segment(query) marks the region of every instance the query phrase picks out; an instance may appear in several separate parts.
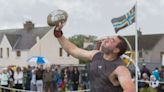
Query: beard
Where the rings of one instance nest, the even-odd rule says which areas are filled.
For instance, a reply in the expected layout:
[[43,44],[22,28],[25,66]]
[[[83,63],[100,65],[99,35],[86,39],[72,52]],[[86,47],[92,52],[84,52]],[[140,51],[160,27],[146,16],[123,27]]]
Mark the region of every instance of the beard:
[[102,46],[101,49],[101,50],[104,54],[108,54],[113,53],[113,48],[106,47]]

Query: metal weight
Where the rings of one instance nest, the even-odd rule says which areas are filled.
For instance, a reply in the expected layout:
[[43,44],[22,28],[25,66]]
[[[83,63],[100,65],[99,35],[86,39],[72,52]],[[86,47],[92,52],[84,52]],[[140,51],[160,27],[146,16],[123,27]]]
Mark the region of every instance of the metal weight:
[[47,17],[47,22],[49,26],[56,26],[59,22],[66,23],[68,16],[67,12],[63,10],[54,10],[56,11],[52,11]]

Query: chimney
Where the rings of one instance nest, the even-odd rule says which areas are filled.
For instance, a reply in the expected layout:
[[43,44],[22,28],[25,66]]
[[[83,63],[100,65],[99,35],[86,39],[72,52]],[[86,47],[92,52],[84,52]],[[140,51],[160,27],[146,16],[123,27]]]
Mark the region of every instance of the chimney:
[[30,30],[34,28],[34,24],[30,21],[26,21],[24,25],[24,29]]

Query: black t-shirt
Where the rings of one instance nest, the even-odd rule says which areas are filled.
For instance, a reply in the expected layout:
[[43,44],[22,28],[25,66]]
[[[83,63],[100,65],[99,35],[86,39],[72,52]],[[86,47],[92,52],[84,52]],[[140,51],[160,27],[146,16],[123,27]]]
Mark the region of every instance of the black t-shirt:
[[125,64],[121,61],[121,59],[119,58],[112,61],[108,61],[103,58],[103,55],[105,55],[101,52],[97,52],[99,53],[96,53],[92,60],[92,61],[90,65],[90,76],[91,80],[90,78],[91,82],[91,92],[123,92],[123,90],[120,85],[118,86],[114,86],[109,79],[109,77],[108,77],[118,66],[123,65]]
[[37,70],[36,71],[36,80],[42,80],[43,78],[43,70],[39,69]]

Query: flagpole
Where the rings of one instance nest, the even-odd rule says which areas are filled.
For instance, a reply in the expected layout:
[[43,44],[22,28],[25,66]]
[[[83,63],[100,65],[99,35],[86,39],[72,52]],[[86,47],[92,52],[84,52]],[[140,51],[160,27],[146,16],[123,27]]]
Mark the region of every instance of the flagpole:
[[138,4],[137,0],[136,0],[135,13],[135,21],[136,25],[135,26],[136,31],[135,32],[135,53],[136,51],[135,56],[135,77],[136,75],[135,80],[135,82],[136,86],[135,84],[136,88],[136,92],[138,92],[138,68],[137,70],[138,66],[138,30],[137,17],[137,2]]

